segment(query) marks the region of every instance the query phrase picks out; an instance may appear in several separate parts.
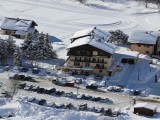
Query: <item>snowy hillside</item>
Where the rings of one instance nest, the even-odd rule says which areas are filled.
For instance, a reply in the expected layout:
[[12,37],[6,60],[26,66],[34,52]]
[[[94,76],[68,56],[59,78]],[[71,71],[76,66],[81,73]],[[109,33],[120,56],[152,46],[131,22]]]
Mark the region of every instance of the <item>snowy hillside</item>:
[[[72,76],[56,71],[53,65],[57,65],[65,59],[67,59],[67,52],[66,48],[70,45],[70,38],[74,32],[84,29],[96,27],[105,31],[115,30],[120,29],[129,35],[134,30],[160,30],[160,16],[159,12],[153,5],[152,8],[148,8],[132,0],[115,0],[115,2],[111,2],[112,0],[92,0],[88,0],[86,4],[81,4],[72,0],[0,0],[0,24],[4,17],[8,17],[21,18],[33,20],[37,23],[39,32],[49,33],[49,34],[53,40],[53,47],[56,51],[59,59],[49,62],[44,61],[41,63],[37,62],[39,66],[44,68],[39,75],[33,75],[31,69],[27,72],[21,74],[34,76],[38,82],[25,82],[29,85],[39,86],[45,88],[54,87],[58,90],[70,92],[74,92],[74,96],[71,98],[61,96],[41,94],[32,91],[22,90],[15,96],[11,102],[7,99],[0,99],[0,116],[4,116],[4,119],[23,120],[116,120],[149,120],[152,118],[133,114],[132,109],[128,108],[131,104],[131,96],[124,91],[120,93],[110,92],[103,93],[108,86],[120,84],[126,85],[126,91],[130,89],[138,89],[144,91],[146,96],[150,94],[159,96],[160,94],[159,87],[160,89],[160,84],[154,84],[155,75],[160,75],[160,67],[158,64],[160,61],[151,59],[150,57],[142,55],[139,56],[139,60],[136,65],[124,64],[122,65],[123,69],[111,77],[105,76],[103,79],[107,81],[107,85],[101,88],[102,92],[97,92],[89,90],[83,89],[87,83],[95,82],[94,77],[90,76],[85,79],[89,80],[80,86],[79,93],[98,97],[109,98],[108,103],[102,103],[93,101],[81,100],[76,100],[76,95],[78,90],[76,87],[70,88],[53,85],[51,81],[48,81],[49,78],[54,76],[62,76],[74,79],[78,76]],[[79,105],[86,102],[91,107],[103,107],[106,109],[110,107],[112,108],[117,107],[121,108],[122,114],[117,118],[104,116],[100,113],[81,111],[77,109]],[[72,103],[76,106],[73,110],[65,109],[60,109],[37,105],[37,103],[27,102],[27,98],[35,97],[38,99],[45,99],[49,102],[66,103]],[[3,83],[7,83],[9,74],[18,73],[11,68],[10,72],[3,71],[3,67],[0,67],[0,77]],[[53,74],[49,76],[46,72],[46,70],[54,69]],[[16,39],[16,44],[20,45],[24,41],[21,39]],[[156,120],[160,120],[160,113],[152,117]],[[8,119],[7,116],[13,112],[14,117]],[[125,48],[125,52],[129,50]],[[159,101],[155,104],[159,105]],[[116,59],[119,59],[118,54]],[[157,64],[154,64],[155,60]],[[158,107],[158,113],[160,110]],[[96,82],[100,83],[101,81]],[[152,64],[150,64],[151,60]]]

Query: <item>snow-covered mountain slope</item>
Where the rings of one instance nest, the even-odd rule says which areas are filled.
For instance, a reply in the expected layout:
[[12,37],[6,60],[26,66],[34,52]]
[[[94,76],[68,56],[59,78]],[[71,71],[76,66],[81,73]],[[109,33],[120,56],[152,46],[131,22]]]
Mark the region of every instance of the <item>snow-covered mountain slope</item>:
[[96,26],[101,29],[108,31],[109,30],[120,29],[129,34],[132,30],[138,29],[159,30],[160,26],[158,22],[160,19],[159,13],[156,9],[150,8],[146,9],[144,6],[132,1],[122,2],[123,3],[115,2],[104,2],[97,0],[90,0],[84,5],[74,1],[75,0],[37,0],[23,0],[0,0],[0,18],[7,17],[14,17],[25,18],[29,19],[34,20],[38,23],[38,27],[39,31],[43,31],[44,33],[48,33],[54,36],[63,41],[58,43],[54,45],[54,47],[60,57],[63,58],[66,56],[66,46],[71,43],[69,39],[72,34],[78,30],[79,30]]

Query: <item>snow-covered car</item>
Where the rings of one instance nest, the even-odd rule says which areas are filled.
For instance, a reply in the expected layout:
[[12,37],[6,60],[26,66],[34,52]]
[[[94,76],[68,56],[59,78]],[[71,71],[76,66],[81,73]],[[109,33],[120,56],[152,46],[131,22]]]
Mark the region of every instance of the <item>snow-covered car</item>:
[[106,85],[106,81],[101,81],[98,86],[99,87],[105,87]]
[[51,94],[57,91],[56,90],[55,88],[48,88],[45,90],[45,94]]
[[34,86],[32,89],[32,91],[37,92],[38,91],[40,87],[38,86]]
[[95,112],[96,110],[96,108],[91,106],[87,108],[88,111]]
[[83,94],[79,94],[79,96],[78,94],[76,98],[78,99],[82,99],[86,96]]
[[18,85],[19,90],[20,89],[24,89],[26,87],[26,83],[22,83]]
[[107,89],[107,91],[113,91],[114,90],[114,86],[108,86]]
[[92,85],[87,85],[86,88],[89,89],[90,89],[94,90],[98,88],[99,87],[95,84],[90,84]]
[[9,66],[5,66],[4,69],[4,71],[9,71],[10,67]]
[[50,102],[46,104],[46,106],[51,107],[55,107],[55,102]]
[[55,106],[57,108],[63,108],[65,105],[62,103],[56,103]]
[[76,78],[75,81],[76,84],[82,84],[82,79],[80,78]]
[[13,72],[19,73],[20,71],[19,72],[19,67],[18,66],[14,66],[13,68]]
[[29,98],[27,100],[28,102],[32,102],[36,100],[36,98],[34,97]]
[[94,97],[93,96],[92,101],[97,101],[95,102],[100,101],[101,101],[101,97]]
[[107,98],[101,98],[100,102],[105,103],[109,101],[109,99]]
[[37,74],[38,74],[40,70],[38,69],[40,68],[32,68],[32,73]]
[[96,108],[95,112],[98,113],[104,113],[105,109],[103,108]]

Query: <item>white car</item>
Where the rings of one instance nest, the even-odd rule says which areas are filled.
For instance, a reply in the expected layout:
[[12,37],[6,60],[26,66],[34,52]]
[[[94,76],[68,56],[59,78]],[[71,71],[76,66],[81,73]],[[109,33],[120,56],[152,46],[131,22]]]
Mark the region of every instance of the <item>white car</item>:
[[106,81],[102,81],[99,83],[99,87],[105,87],[106,83]]
[[114,86],[108,86],[107,89],[107,91],[113,91],[114,90]]

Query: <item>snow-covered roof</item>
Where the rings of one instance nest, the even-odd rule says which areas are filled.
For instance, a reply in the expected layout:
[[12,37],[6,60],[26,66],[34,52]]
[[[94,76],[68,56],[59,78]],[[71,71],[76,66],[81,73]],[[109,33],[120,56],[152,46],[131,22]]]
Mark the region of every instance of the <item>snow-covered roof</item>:
[[157,109],[157,105],[155,105],[147,103],[138,103],[133,107],[136,108],[145,108],[153,110],[156,110]]
[[34,24],[36,27],[37,25],[34,21],[25,19],[13,18],[9,18],[5,17],[1,25],[1,29],[13,30],[17,31],[17,35],[18,33],[23,34],[25,33],[23,32],[27,32],[31,33],[35,30],[31,29],[34,27],[32,25]]
[[84,45],[90,45],[97,48],[109,53],[113,54],[115,51],[117,47],[116,45],[109,43],[103,40],[92,38],[89,36],[88,37],[80,38],[75,41],[68,46],[67,49],[68,49]]
[[111,34],[96,28],[97,27],[92,27],[94,28],[90,28],[78,31],[74,33],[71,37],[71,39],[73,39],[86,36],[91,36],[95,38],[104,38],[104,40],[109,39],[111,36]]
[[157,40],[160,35],[160,32],[158,31],[150,31],[140,30],[136,30],[134,31],[133,31],[129,37],[129,38],[128,42],[133,43],[150,44],[156,44]]

